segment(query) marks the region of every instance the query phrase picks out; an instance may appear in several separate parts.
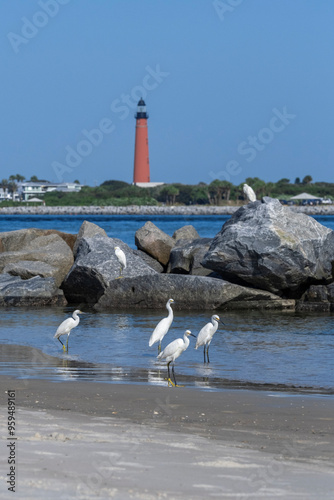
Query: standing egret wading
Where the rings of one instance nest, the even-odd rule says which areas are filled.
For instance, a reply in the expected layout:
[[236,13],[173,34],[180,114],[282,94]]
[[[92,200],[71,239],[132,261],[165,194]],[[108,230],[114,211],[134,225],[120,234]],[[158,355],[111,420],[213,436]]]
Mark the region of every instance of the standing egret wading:
[[[190,330],[186,330],[184,334],[183,339],[181,338],[176,339],[166,346],[166,348],[158,355],[157,359],[162,360],[166,360],[167,362],[168,376],[167,380],[169,385],[178,386],[176,380],[174,370],[174,363],[177,358],[186,350],[189,345],[189,335],[195,337]],[[172,370],[174,382],[170,379],[170,363],[172,363]]]
[[218,315],[213,315],[210,322],[207,323],[200,331],[197,337],[195,349],[196,349],[204,344],[204,364],[206,361],[206,354],[207,356],[207,362],[210,363],[209,356],[209,347],[214,334],[217,330],[218,326],[218,322],[224,324],[220,319]]
[[175,302],[172,298],[167,301],[166,306],[168,313],[168,317],[164,318],[158,323],[151,336],[149,340],[149,347],[150,347],[157,342],[159,342],[158,349],[158,353],[162,352],[161,351],[161,344],[162,340],[167,333],[172,323],[173,319],[173,311],[170,305]]
[[63,350],[65,350],[65,346],[61,340],[60,341],[60,336],[65,335],[67,335],[66,350],[67,352],[68,350],[68,342],[71,331],[74,328],[79,324],[80,320],[78,314],[84,314],[79,310],[75,310],[72,315],[72,318],[69,318],[63,321],[59,326],[54,336],[54,338],[58,339],[62,345],[63,346]]
[[251,187],[246,184],[244,184],[243,187],[243,192],[249,202],[253,202],[257,200],[256,195],[254,191]]
[[122,277],[122,273],[124,269],[125,270],[127,266],[126,262],[126,258],[125,253],[120,249],[121,248],[117,246],[113,249],[115,249],[115,254],[120,264],[120,275],[117,279]]

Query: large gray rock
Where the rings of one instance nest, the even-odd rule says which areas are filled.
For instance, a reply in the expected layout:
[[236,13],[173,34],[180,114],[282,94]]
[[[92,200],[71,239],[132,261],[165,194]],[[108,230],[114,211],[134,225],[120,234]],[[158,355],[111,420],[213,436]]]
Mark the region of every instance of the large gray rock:
[[48,278],[44,279],[38,276],[30,279],[23,280],[17,276],[12,276],[8,274],[0,274],[0,306],[41,306],[62,305],[66,305],[67,302],[62,291],[58,289],[53,278]]
[[329,285],[311,285],[309,289],[302,295],[301,299],[296,302],[296,310],[299,312],[334,312],[334,284]]
[[[24,261],[29,261],[46,263],[49,267],[49,270],[53,269],[52,276],[55,280],[57,286],[60,286],[64,278],[73,264],[73,254],[71,249],[67,243],[57,233],[50,233],[47,235],[43,235],[31,238],[31,233],[24,235],[18,247],[19,250],[15,251],[10,249],[6,251],[0,252],[0,272],[4,272],[4,269],[10,269],[8,265]],[[20,239],[20,237],[11,241],[11,244],[7,244],[8,240],[3,241],[5,248],[15,248]],[[24,278],[28,272],[24,268],[22,274],[18,273]],[[13,241],[16,241],[15,246]]]
[[182,240],[192,240],[200,238],[200,237],[196,229],[191,225],[187,225],[180,228],[175,231],[172,237],[175,241]]
[[[62,284],[62,288],[68,301],[78,303],[83,302],[95,304],[107,288],[114,285],[117,281],[122,281],[128,278],[134,278],[138,276],[145,280],[147,276],[157,273],[153,269],[146,264],[133,250],[120,240],[115,238],[106,238],[101,235],[97,235],[92,238],[82,238],[78,247],[76,260]],[[123,273],[123,278],[118,279],[120,275],[120,265],[114,250],[115,246],[119,246],[125,253],[127,262],[127,266]],[[128,305],[124,302],[123,307]]]
[[74,243],[73,252],[74,256],[76,256],[78,247],[80,242],[82,238],[91,238],[96,235],[98,234],[102,236],[107,238],[108,237],[104,229],[95,224],[88,221],[84,221],[81,226],[78,233],[75,244]]
[[143,251],[150,255],[157,260],[163,265],[166,266],[168,263],[171,250],[175,244],[175,240],[155,226],[152,222],[148,221],[145,225],[136,231],[135,236],[135,243],[138,249]]
[[0,252],[18,251],[30,244],[32,240],[41,235],[39,230],[32,228],[28,228],[30,229],[26,229],[4,232],[0,232]]
[[4,232],[0,232],[0,252],[19,251],[28,246],[35,239],[42,236],[47,236],[51,234],[55,234],[62,238],[65,242],[72,250],[74,246],[77,236],[73,234],[67,233],[62,232],[57,230],[47,229],[28,228],[19,230]]
[[168,272],[179,274],[190,274],[206,276],[212,273],[212,271],[203,267],[201,263],[210,246],[212,239],[210,238],[200,238],[189,241],[190,240],[178,240],[175,246],[170,253],[170,259],[168,267]]
[[174,309],[184,310],[227,309],[294,309],[295,300],[284,300],[269,292],[247,288],[218,279],[198,276],[163,274],[155,274],[150,276],[131,278],[125,278],[112,283],[105,291],[94,308],[99,311],[123,308],[125,303],[128,308],[145,308],[164,309],[167,301],[171,296],[175,301]]
[[164,267],[155,259],[146,253],[141,250],[133,250],[133,252],[141,258],[146,264],[157,272],[160,273],[164,272]]
[[38,261],[26,261],[25,260],[12,263],[10,263],[5,266],[2,273],[7,273],[13,276],[20,276],[23,280],[28,279],[36,276],[45,277],[43,278],[52,277],[55,273],[55,268],[44,262]]
[[258,201],[246,205],[240,208],[222,228],[216,236],[202,262],[203,266],[216,271],[225,279],[242,284],[246,284],[288,297],[299,297],[310,284],[329,283],[333,281],[334,243],[334,232],[320,224],[312,218],[306,215],[292,212],[289,208],[281,205],[279,201],[265,197],[262,202]]

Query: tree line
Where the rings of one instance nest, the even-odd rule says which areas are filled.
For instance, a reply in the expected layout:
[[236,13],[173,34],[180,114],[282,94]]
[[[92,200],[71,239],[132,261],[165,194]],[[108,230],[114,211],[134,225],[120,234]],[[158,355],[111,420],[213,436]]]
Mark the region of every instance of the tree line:
[[[166,184],[154,187],[142,188],[122,181],[110,180],[103,182],[100,186],[94,187],[84,186],[79,193],[66,193],[54,191],[45,195],[44,199],[46,204],[59,205],[63,204],[67,205],[127,205],[131,204],[142,205],[155,205],[163,203],[169,205],[181,204],[186,205],[214,205],[241,204],[245,201],[243,191],[243,183],[235,185],[227,181],[216,179],[208,184],[201,182],[195,185],[190,185],[178,183]],[[334,199],[334,184],[322,182],[312,183],[312,176],[305,176],[301,182],[298,178],[291,184],[289,179],[284,178],[276,182],[266,182],[256,177],[246,179],[245,182],[252,187],[259,199],[264,196],[269,196],[281,199],[287,199],[304,191],[317,197]]]
[[[257,177],[249,177],[239,185],[235,185],[228,181],[216,179],[209,183],[201,182],[195,185],[177,183],[165,184],[159,186],[144,188],[118,180],[108,180],[96,187],[83,186],[80,192],[70,193],[58,191],[53,191],[44,195],[44,201],[48,206],[63,205],[74,205],[78,206],[89,205],[98,205],[102,206],[113,205],[155,205],[163,203],[169,205],[181,204],[188,205],[215,205],[240,204],[244,202],[243,186],[244,182],[251,186],[259,199],[264,196],[268,196],[286,200],[305,191],[317,197],[334,199],[334,183],[318,182],[313,183],[311,175],[307,175],[301,180],[297,177],[292,184],[288,178],[283,178],[276,182],[266,182]],[[0,187],[4,187],[14,194],[17,189],[16,182],[24,181],[24,176],[10,176],[8,181],[2,180]],[[30,181],[38,182],[37,176],[32,176]]]

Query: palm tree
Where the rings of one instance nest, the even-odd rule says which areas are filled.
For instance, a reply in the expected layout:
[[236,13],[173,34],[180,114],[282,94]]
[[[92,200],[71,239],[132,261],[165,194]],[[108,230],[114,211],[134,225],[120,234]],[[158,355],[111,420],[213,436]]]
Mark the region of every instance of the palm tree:
[[2,179],[2,181],[0,183],[0,187],[3,189],[4,193],[5,194],[6,194],[8,189],[8,185],[9,183],[7,179]]
[[12,195],[12,199],[14,202],[14,198],[15,192],[16,192],[18,188],[17,184],[13,181],[12,181],[8,183],[8,189],[9,193],[13,194]]
[[174,205],[175,203],[176,198],[179,194],[179,190],[176,186],[172,185],[167,185],[162,189],[161,194],[165,195],[166,197],[166,203]]
[[303,180],[302,183],[305,184],[310,184],[312,181],[313,180],[311,176],[310,175],[306,175]]
[[233,186],[230,182],[226,181],[222,181],[217,179],[213,181],[212,181],[209,186],[209,200],[211,204],[212,202],[212,198],[214,199],[213,200],[216,205],[220,205],[224,196],[225,201],[229,201],[230,197],[231,190]]

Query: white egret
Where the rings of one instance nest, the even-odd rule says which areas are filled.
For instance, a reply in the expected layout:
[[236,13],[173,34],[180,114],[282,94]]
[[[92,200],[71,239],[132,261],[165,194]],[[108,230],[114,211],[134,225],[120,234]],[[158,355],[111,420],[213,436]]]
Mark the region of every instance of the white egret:
[[166,307],[168,311],[168,316],[160,321],[155,328],[149,340],[149,347],[150,347],[157,342],[159,342],[158,349],[158,353],[162,352],[161,351],[161,344],[162,340],[167,333],[172,323],[173,319],[173,311],[171,305],[175,301],[171,298],[166,302]]
[[117,246],[113,249],[115,249],[115,254],[120,264],[120,274],[119,279],[120,277],[121,279],[123,270],[125,270],[127,266],[125,253],[122,251],[120,247]]
[[257,200],[256,195],[253,189],[245,183],[243,186],[243,192],[249,202],[253,202]]
[[207,323],[200,331],[197,337],[195,349],[197,349],[204,344],[204,364],[206,361],[206,354],[207,356],[207,362],[210,363],[209,356],[209,347],[212,340],[213,336],[217,330],[218,326],[218,322],[224,324],[220,319],[219,315],[213,315],[210,322]]
[[[176,380],[174,370],[174,363],[177,358],[186,350],[189,345],[189,335],[195,337],[190,330],[186,330],[184,334],[183,339],[181,338],[176,339],[166,346],[164,350],[158,355],[157,359],[162,360],[166,360],[167,362],[168,376],[167,380],[169,385],[178,386]],[[174,382],[170,379],[170,365],[172,362],[172,370]]]
[[66,350],[67,352],[68,350],[68,342],[71,331],[74,328],[79,324],[80,320],[78,314],[83,314],[81,310],[75,310],[73,313],[71,318],[68,318],[61,323],[58,328],[54,336],[54,338],[58,339],[62,345],[63,347],[64,352],[65,350],[65,346],[61,340],[60,341],[60,336],[65,335],[67,335]]

